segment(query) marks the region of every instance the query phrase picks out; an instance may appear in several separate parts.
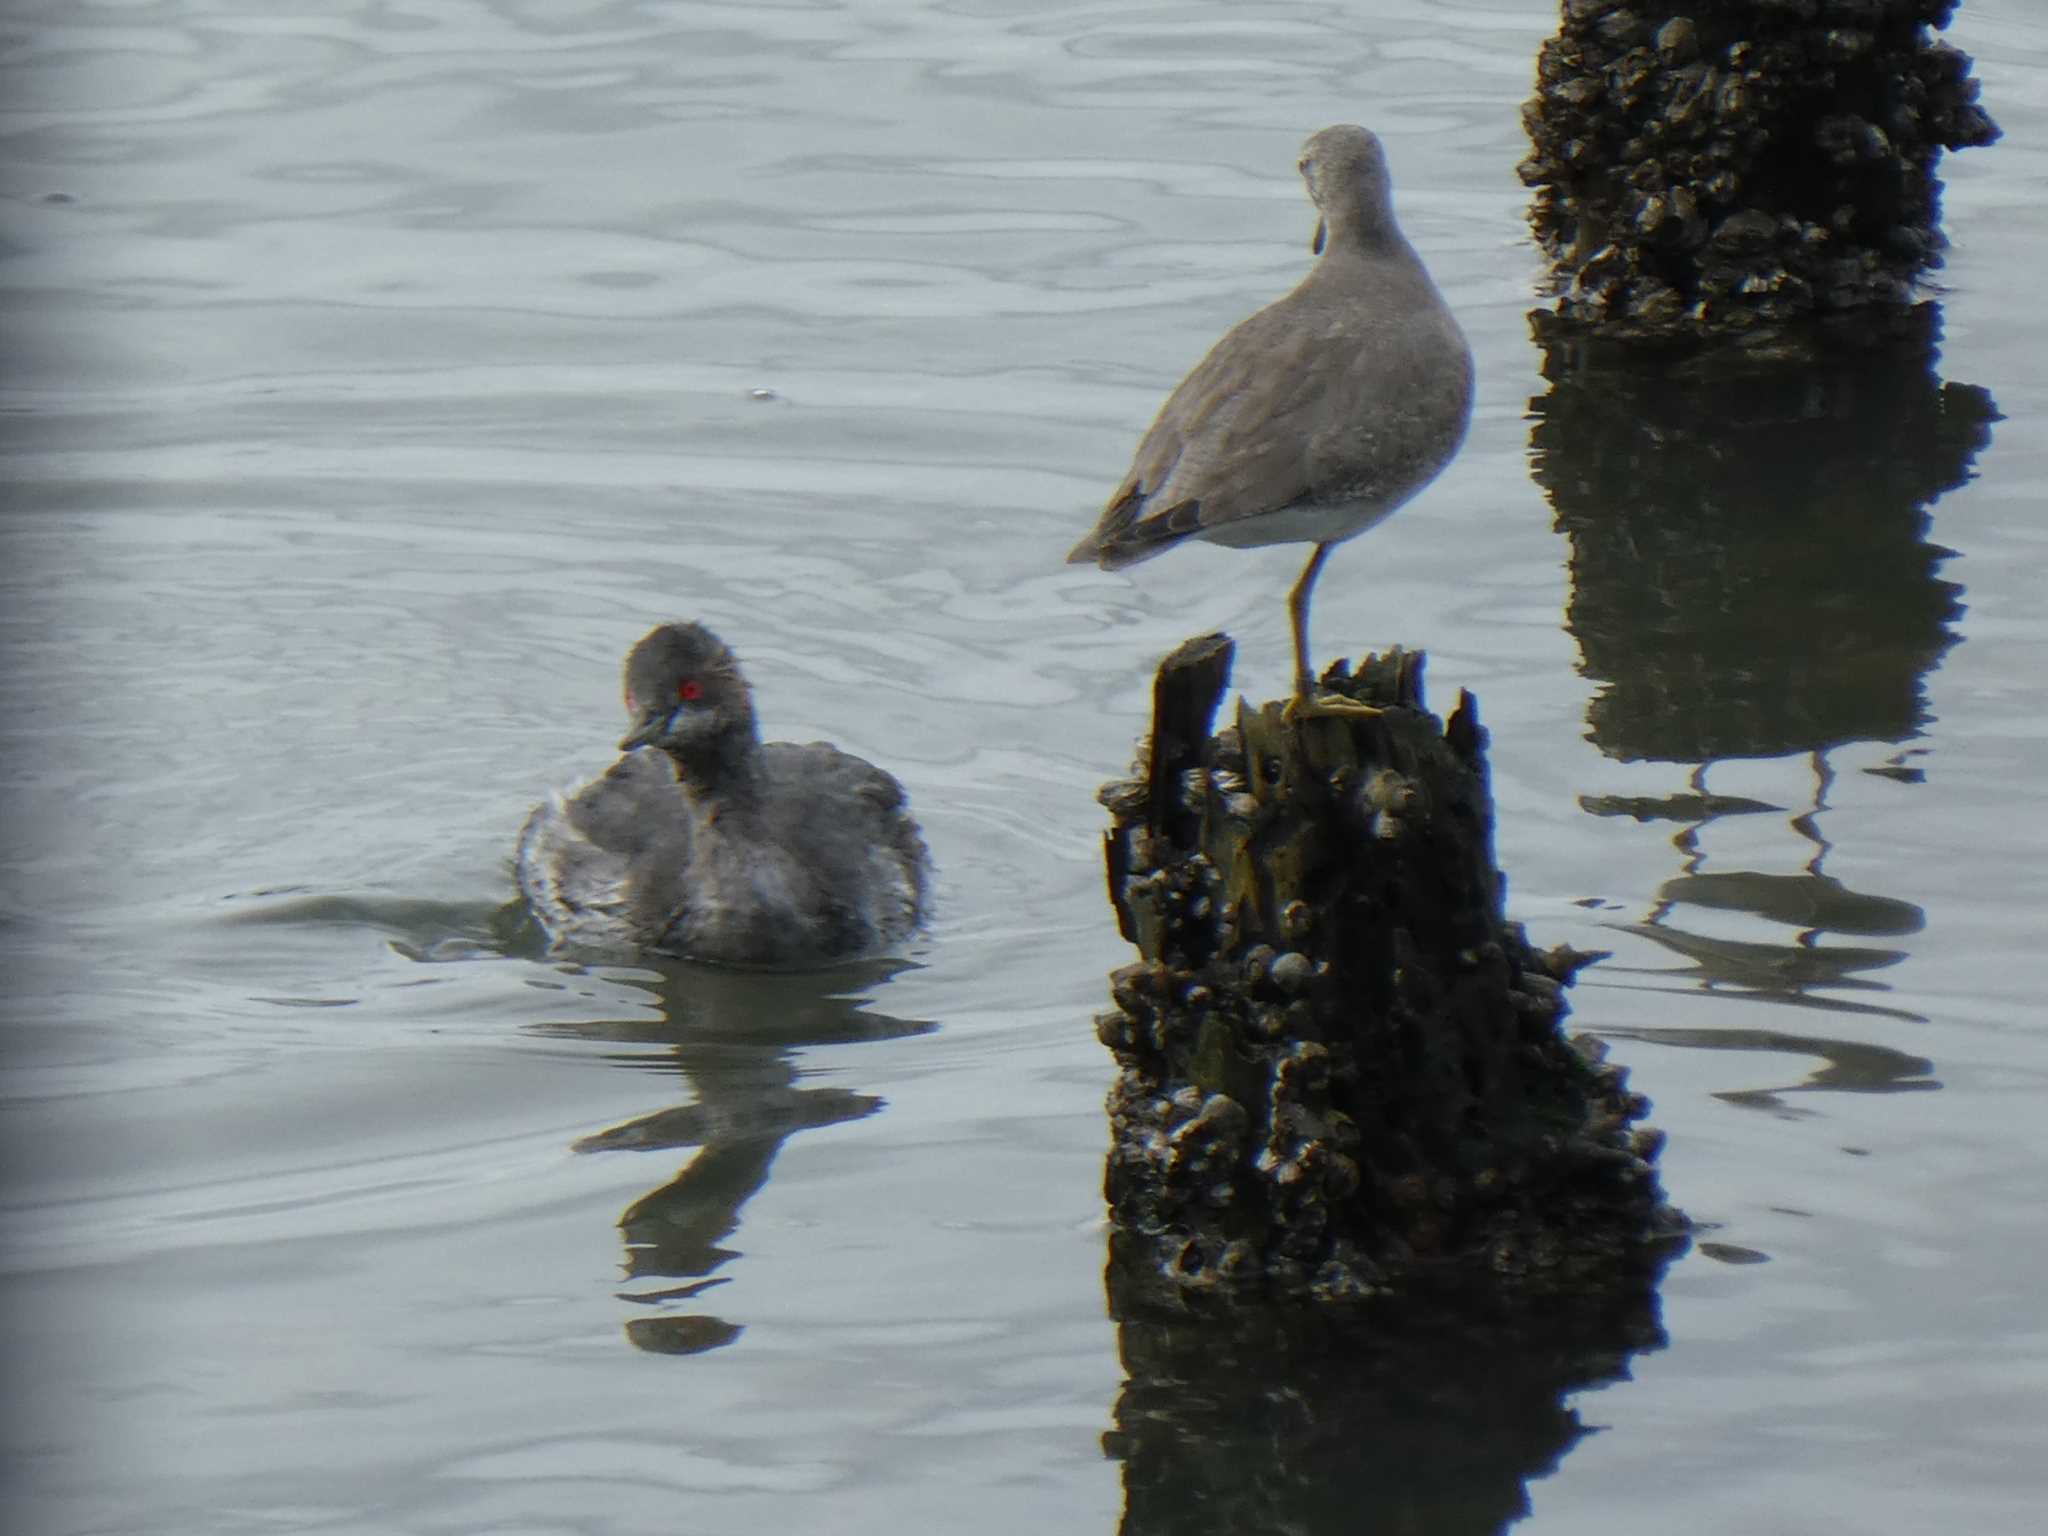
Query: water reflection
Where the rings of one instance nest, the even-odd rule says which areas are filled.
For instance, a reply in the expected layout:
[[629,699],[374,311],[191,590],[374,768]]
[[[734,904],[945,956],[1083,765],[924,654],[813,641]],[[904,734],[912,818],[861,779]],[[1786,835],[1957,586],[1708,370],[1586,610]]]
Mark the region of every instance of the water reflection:
[[[881,1097],[831,1085],[805,1085],[801,1054],[807,1048],[909,1037],[935,1031],[935,1022],[898,1019],[867,1008],[873,992],[909,964],[887,959],[798,974],[739,972],[664,961],[659,968],[605,969],[603,990],[579,989],[580,1000],[628,991],[648,1007],[631,1017],[559,1020],[524,1026],[533,1035],[610,1044],[603,1058],[626,1069],[683,1076],[692,1099],[586,1136],[572,1144],[577,1153],[697,1151],[672,1179],[633,1202],[618,1220],[625,1247],[623,1300],[648,1309],[624,1328],[633,1345],[654,1353],[694,1355],[737,1339],[741,1326],[687,1304],[727,1281],[718,1272],[739,1254],[724,1243],[736,1231],[746,1202],[765,1185],[782,1144],[797,1132],[865,1118],[885,1106]],[[382,935],[394,954],[434,967],[507,956],[544,963],[547,943],[522,903],[452,903],[421,899],[317,894],[294,888],[269,888],[237,898],[253,903],[226,916],[228,926],[365,927]],[[274,999],[301,1006],[353,1004],[353,997]],[[556,973],[586,974],[580,966],[560,965]]]
[[1303,1310],[1246,1309],[1202,1317],[1149,1314],[1127,1298],[1142,1293],[1142,1283],[1127,1284],[1113,1243],[1108,1284],[1125,1376],[1104,1450],[1124,1464],[1124,1536],[1177,1536],[1192,1530],[1316,1533],[1429,1532],[1441,1536],[1502,1531],[1529,1512],[1528,1484],[1550,1473],[1590,1428],[1570,1396],[1627,1377],[1631,1357],[1665,1344],[1654,1292],[1615,1302],[1609,1309],[1547,1304],[1541,1315],[1484,1317],[1407,1303],[1344,1322]]
[[[1692,764],[1687,791],[1660,798],[1587,797],[1588,812],[1674,822],[1681,867],[1634,930],[1682,956],[1699,986],[1844,1011],[1905,1014],[1838,995],[1886,988],[1866,975],[1904,957],[1890,945],[1824,945],[1826,936],[1896,937],[1919,931],[1921,909],[1893,896],[1851,891],[1823,869],[1830,846],[1820,828],[1835,774],[1828,754],[1847,742],[1908,742],[1927,725],[1925,678],[1956,639],[1962,589],[1939,574],[1950,551],[1928,542],[1929,506],[1967,478],[1999,415],[1986,390],[1938,380],[1939,306],[1928,303],[1879,328],[1818,331],[1774,348],[1696,354],[1619,347],[1588,337],[1543,311],[1532,316],[1549,390],[1531,402],[1533,468],[1571,545],[1568,626],[1599,689],[1588,708],[1589,738],[1617,761]],[[1702,832],[1724,817],[1785,814],[1798,874],[1706,870]],[[1706,780],[1715,761],[1805,757],[1810,787],[1796,809],[1715,794]],[[1795,932],[1789,943],[1733,941],[1698,931],[1709,913],[1733,911]],[[1876,772],[1907,785],[1922,780],[1909,748]]]
[[[1886,945],[1826,943],[1831,936],[1902,937],[1920,931],[1926,919],[1918,905],[1895,898],[1853,891],[1822,868],[1832,846],[1819,831],[1832,775],[1822,752],[1809,758],[1814,794],[1807,807],[1787,821],[1806,858],[1798,873],[1707,870],[1702,832],[1722,817],[1781,812],[1782,808],[1758,801],[1716,795],[1705,789],[1705,764],[1694,768],[1690,792],[1662,799],[1582,796],[1580,805],[1591,814],[1678,822],[1681,828],[1671,840],[1681,859],[1681,874],[1662,883],[1643,921],[1619,926],[1670,951],[1688,963],[1683,971],[1659,973],[1689,980],[1704,990],[1844,1013],[1869,1013],[1923,1023],[1919,1014],[1873,1002],[1847,999],[1845,992],[1883,993],[1889,988],[1865,975],[1897,964],[1907,951]],[[1716,913],[1739,913],[1794,931],[1789,942],[1742,940],[1700,931]]]
[[1787,1105],[1784,1095],[1817,1092],[1892,1093],[1926,1091],[1940,1088],[1931,1060],[1879,1045],[1757,1029],[1603,1028],[1604,1037],[1634,1039],[1681,1047],[1746,1052],[1770,1052],[1811,1057],[1820,1062],[1801,1082],[1776,1087],[1720,1091],[1714,1097],[1746,1107],[1767,1109],[1787,1118],[1807,1113]]
[[1795,356],[1720,352],[1704,358],[1603,345],[1541,312],[1533,317],[1549,391],[1531,402],[1533,470],[1573,548],[1567,623],[1600,690],[1588,713],[1592,737],[1606,754],[1625,761],[1701,762],[1813,752],[1854,740],[1905,741],[1925,724],[1924,676],[1955,641],[1962,589],[1937,574],[1950,551],[1927,542],[1929,505],[1966,480],[1998,414],[1986,390],[1937,379],[1938,305],[1923,304],[1883,335],[1817,336]]
[[874,1014],[863,1006],[872,989],[904,967],[892,962],[803,975],[736,973],[677,965],[650,980],[654,1015],[534,1026],[538,1032],[620,1045],[607,1058],[627,1068],[682,1074],[694,1099],[584,1137],[573,1145],[581,1153],[699,1149],[675,1177],[635,1201],[620,1217],[628,1288],[618,1294],[649,1313],[626,1322],[627,1337],[639,1348],[656,1353],[693,1354],[721,1346],[738,1337],[741,1326],[688,1305],[729,1278],[716,1273],[738,1254],[727,1245],[746,1202],[764,1185],[783,1142],[800,1131],[860,1119],[882,1108],[882,1098],[839,1087],[802,1085],[802,1048],[903,1037],[932,1031],[936,1024]]

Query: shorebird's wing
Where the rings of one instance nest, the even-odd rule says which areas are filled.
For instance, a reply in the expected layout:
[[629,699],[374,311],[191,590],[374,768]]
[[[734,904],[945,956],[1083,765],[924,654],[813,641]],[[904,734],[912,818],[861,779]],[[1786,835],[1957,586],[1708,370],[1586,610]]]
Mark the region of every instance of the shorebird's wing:
[[[1288,322],[1283,301],[1252,316],[1224,336],[1174,390],[1140,444],[1128,476],[1112,498],[1096,530],[1068,558],[1095,561],[1113,569],[1148,558],[1208,528],[1282,509],[1311,492],[1309,445],[1318,412],[1326,411],[1332,350],[1325,338]],[[1338,362],[1357,344],[1349,341],[1333,355]]]

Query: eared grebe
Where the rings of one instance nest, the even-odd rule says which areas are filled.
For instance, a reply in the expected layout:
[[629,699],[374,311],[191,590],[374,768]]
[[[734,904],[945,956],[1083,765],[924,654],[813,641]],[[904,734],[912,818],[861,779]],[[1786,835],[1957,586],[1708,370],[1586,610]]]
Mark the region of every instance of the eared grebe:
[[520,837],[516,860],[519,887],[555,950],[650,951],[739,966],[788,969],[818,966],[871,953],[905,938],[923,917],[929,869],[927,851],[898,782],[885,771],[826,743],[759,742],[750,690],[731,651],[701,624],[676,623],[656,628],[634,647],[625,665],[625,703],[632,725],[610,770],[568,793],[556,793],[532,812]]
[[1374,527],[1429,483],[1455,454],[1466,432],[1473,390],[1473,362],[1464,336],[1394,218],[1388,168],[1378,139],[1364,128],[1339,124],[1308,139],[1298,165],[1321,216],[1312,246],[1321,258],[1295,290],[1231,329],[1173,391],[1139,445],[1131,468],[1093,531],[1067,557],[1115,569],[1150,558],[1191,537],[1238,548],[1303,540],[1316,545],[1289,599],[1296,659],[1296,706],[1308,704],[1313,693],[1307,634],[1310,591],[1331,545]]

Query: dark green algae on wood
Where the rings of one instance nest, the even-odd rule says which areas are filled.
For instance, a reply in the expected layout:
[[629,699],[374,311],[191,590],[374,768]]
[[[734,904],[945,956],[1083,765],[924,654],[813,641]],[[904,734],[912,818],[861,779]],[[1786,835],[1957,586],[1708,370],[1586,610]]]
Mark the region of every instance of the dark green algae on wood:
[[1684,1219],[1665,1203],[1654,1169],[1662,1134],[1639,1124],[1649,1107],[1596,1041],[1564,1038],[1565,986],[1589,957],[1563,948],[1540,954],[1504,915],[1482,729],[1469,693],[1443,723],[1422,702],[1423,656],[1398,651],[1327,671],[1322,689],[1377,712],[1339,715],[1239,703],[1234,724],[1209,734],[1233,654],[1223,635],[1188,641],[1159,668],[1153,730],[1131,778],[1104,787],[1108,889],[1122,932],[1142,957],[1110,977],[1115,1009],[1098,1017],[1098,1035],[1118,1060],[1106,1185],[1114,1233],[1113,1289],[1347,1300],[1465,1281],[1527,1294],[1649,1286],[1684,1240]]

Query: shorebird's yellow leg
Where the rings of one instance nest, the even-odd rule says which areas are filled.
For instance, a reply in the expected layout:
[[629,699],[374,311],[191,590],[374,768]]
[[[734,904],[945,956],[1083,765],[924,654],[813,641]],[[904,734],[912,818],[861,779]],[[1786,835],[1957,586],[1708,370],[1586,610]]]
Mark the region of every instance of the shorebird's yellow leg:
[[1318,694],[1308,659],[1308,613],[1313,584],[1332,546],[1328,543],[1317,543],[1288,600],[1288,609],[1292,624],[1296,664],[1295,693],[1286,706],[1285,717],[1290,721],[1302,718],[1335,717],[1371,718],[1383,714],[1383,709],[1336,694]]

